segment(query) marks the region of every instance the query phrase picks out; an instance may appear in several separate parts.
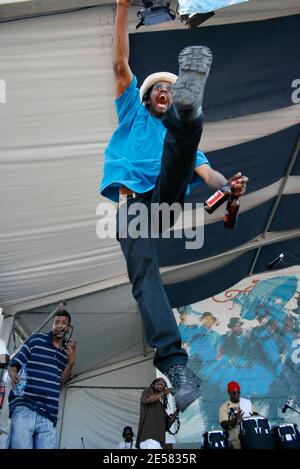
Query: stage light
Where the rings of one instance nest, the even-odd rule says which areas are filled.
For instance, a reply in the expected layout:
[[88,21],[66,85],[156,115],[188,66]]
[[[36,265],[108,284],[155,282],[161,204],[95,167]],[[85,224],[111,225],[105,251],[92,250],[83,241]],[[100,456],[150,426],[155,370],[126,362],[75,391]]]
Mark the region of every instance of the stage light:
[[180,18],[182,22],[186,22],[184,23],[189,26],[190,29],[195,29],[204,22],[213,16],[216,13],[213,11],[205,13],[198,13],[186,15],[180,15],[182,16]]
[[138,11],[137,15],[140,20],[136,27],[137,30],[142,25],[148,26],[160,23],[174,20],[176,16],[175,12],[169,8],[171,2],[167,2],[164,0],[143,0],[143,2],[145,9]]

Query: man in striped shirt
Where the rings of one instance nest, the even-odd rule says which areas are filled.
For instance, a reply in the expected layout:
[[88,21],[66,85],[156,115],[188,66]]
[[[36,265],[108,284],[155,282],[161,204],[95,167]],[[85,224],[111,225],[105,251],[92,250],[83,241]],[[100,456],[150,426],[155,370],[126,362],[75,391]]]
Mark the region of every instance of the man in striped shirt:
[[9,408],[11,420],[10,441],[9,447],[15,449],[51,449],[56,447],[56,427],[60,394],[61,388],[70,378],[75,361],[76,341],[70,341],[67,345],[65,337],[71,327],[71,316],[65,309],[60,309],[54,316],[52,330],[48,333],[34,333],[26,340],[20,349],[10,362],[8,370],[12,383],[12,390],[9,395]]

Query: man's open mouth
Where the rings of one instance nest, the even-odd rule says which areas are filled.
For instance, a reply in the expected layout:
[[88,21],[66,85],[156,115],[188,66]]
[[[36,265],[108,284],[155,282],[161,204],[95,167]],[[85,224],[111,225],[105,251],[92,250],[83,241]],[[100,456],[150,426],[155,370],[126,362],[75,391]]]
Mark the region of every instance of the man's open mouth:
[[169,99],[168,98],[165,94],[162,94],[158,96],[157,100],[158,104],[167,105],[169,103]]

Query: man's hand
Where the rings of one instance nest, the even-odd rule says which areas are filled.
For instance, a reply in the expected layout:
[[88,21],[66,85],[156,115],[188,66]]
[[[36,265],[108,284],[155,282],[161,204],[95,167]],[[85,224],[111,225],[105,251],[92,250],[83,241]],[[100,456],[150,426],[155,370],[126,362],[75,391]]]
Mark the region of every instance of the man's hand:
[[230,418],[229,423],[230,428],[233,428],[241,421],[244,414],[245,413],[241,410],[239,410],[235,415],[234,417]]
[[71,377],[72,369],[75,363],[76,343],[76,341],[70,340],[65,351],[67,355],[68,361],[67,365],[63,371],[61,377],[61,386],[63,386],[69,381]]
[[238,172],[228,180],[228,184],[229,183],[231,187],[232,195],[236,197],[239,197],[245,194],[246,190],[246,185],[249,180],[247,176],[243,176],[241,172]]
[[236,414],[237,423],[238,423],[242,420],[244,413],[242,410],[239,410]]
[[165,388],[163,392],[165,396],[166,395],[167,395],[171,393],[172,392],[172,388]]
[[13,367],[9,367],[8,370],[10,378],[11,378],[12,387],[14,390],[16,386],[20,381],[21,379],[19,375],[18,376],[18,371],[16,367],[14,365]]
[[76,347],[77,344],[76,341],[71,340],[68,345],[66,351],[66,352],[68,359],[68,365],[71,367],[73,367],[75,363]]
[[176,415],[174,414],[170,414],[169,417],[169,427],[173,424],[176,419]]

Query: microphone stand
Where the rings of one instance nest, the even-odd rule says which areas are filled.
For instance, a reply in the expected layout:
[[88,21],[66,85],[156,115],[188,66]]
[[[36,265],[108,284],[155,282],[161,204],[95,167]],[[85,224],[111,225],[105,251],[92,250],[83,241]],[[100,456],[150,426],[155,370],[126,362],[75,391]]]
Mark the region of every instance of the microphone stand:
[[288,405],[286,405],[287,408],[292,410],[300,415],[300,412]]

